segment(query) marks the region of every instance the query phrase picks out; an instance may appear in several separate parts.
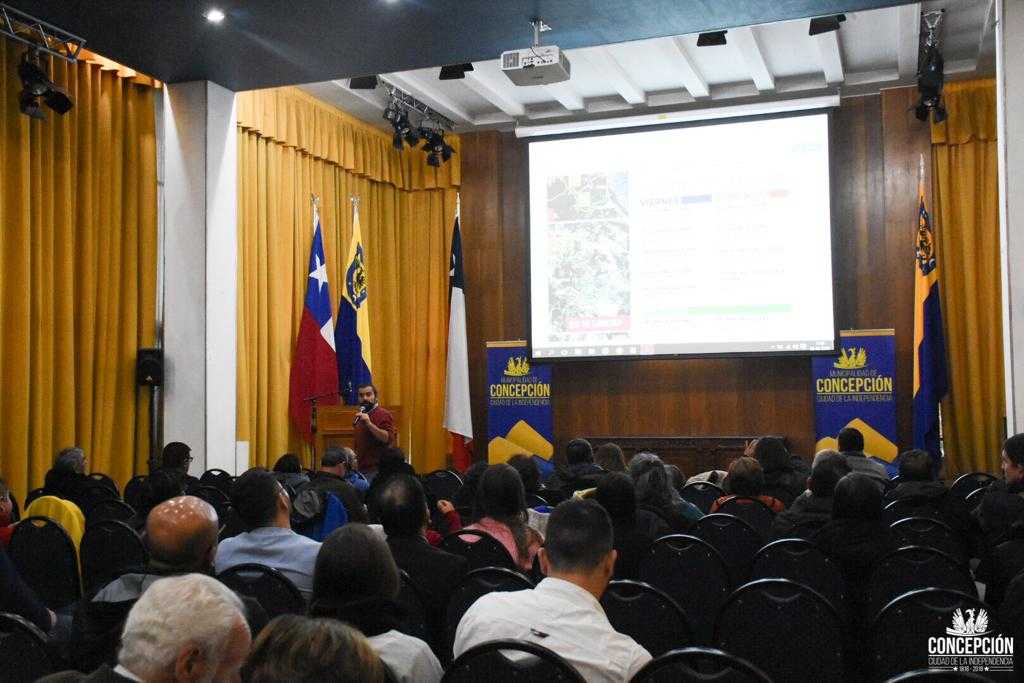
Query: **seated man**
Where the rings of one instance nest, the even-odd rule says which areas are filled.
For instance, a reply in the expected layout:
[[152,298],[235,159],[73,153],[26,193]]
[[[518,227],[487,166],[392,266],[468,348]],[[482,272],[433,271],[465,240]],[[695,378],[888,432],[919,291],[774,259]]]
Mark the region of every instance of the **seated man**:
[[234,483],[232,490],[232,505],[248,531],[223,541],[217,549],[215,567],[218,574],[233,566],[248,563],[262,564],[282,572],[307,599],[312,591],[313,571],[321,543],[294,532],[291,527],[291,502],[287,493],[272,472],[262,469],[250,469]]
[[136,601],[127,616],[116,667],[104,664],[91,674],[67,671],[40,679],[47,683],[155,681],[220,681],[239,680],[239,671],[249,651],[251,638],[243,613],[243,604],[232,591],[212,577],[194,574],[159,579]]
[[651,659],[651,655],[631,638],[615,631],[610,624],[599,602],[613,572],[617,555],[613,548],[612,525],[606,512],[597,502],[586,500],[570,500],[559,505],[550,516],[545,545],[540,552],[540,562],[546,577],[535,589],[512,592],[494,592],[479,598],[468,610],[458,625],[454,646],[456,657],[472,647],[491,640],[502,639],[525,640],[550,649],[566,660],[589,682],[601,681],[618,682],[629,680]]
[[808,491],[796,498],[789,508],[779,513],[774,519],[772,529],[772,537],[776,539],[785,538],[801,538],[808,539],[819,529],[829,522],[832,516],[833,496],[836,485],[841,478],[851,471],[843,455],[833,451],[816,458],[807,485]]
[[885,495],[886,503],[901,499],[913,499],[913,516],[923,516],[936,518],[946,523],[966,540],[976,528],[966,503],[960,497],[948,495],[948,490],[944,482],[936,479],[932,456],[922,449],[914,449],[903,453],[898,457],[899,477],[897,485]]
[[994,482],[988,486],[980,503],[974,512],[989,547],[994,547],[1008,539],[1013,525],[1024,520],[1024,433],[1009,437],[1005,442],[1001,455],[1001,467],[1005,480]]
[[310,488],[323,493],[330,493],[337,497],[345,508],[349,522],[357,522],[364,523],[368,521],[366,510],[361,494],[352,484],[345,480],[346,469],[342,460],[333,449],[326,449],[320,461],[320,470],[311,475],[309,484],[295,488],[297,494]]
[[188,471],[193,458],[190,447],[182,442],[170,442],[163,446],[160,469],[180,473],[186,492],[190,492],[200,485],[199,479],[190,475]]
[[343,447],[329,447],[325,450],[322,460],[322,466],[330,463],[330,467],[339,467],[340,477],[350,484],[361,493],[365,493],[371,484],[358,470],[358,460],[356,454],[351,448]]
[[862,433],[854,428],[848,427],[841,430],[837,436],[838,449],[845,458],[852,472],[864,474],[871,477],[883,488],[888,485],[890,478],[885,466],[881,463],[866,455],[864,451],[864,438]]

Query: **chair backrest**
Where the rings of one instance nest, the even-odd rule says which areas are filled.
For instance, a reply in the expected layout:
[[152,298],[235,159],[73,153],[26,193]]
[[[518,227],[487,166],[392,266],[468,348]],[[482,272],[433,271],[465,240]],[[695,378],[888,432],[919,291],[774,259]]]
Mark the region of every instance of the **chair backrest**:
[[271,619],[282,614],[304,614],[306,610],[306,603],[300,592],[292,582],[278,570],[257,563],[247,563],[233,566],[216,575],[220,581],[236,592],[256,599]]
[[428,495],[435,500],[452,500],[457,492],[462,488],[463,482],[460,476],[455,472],[451,470],[435,470],[422,477],[424,488]]
[[91,524],[87,527],[80,546],[80,554],[84,592],[88,597],[127,570],[146,567],[148,556],[144,543],[134,529],[123,522],[115,520],[105,520]]
[[1018,641],[1024,643],[1024,571],[1021,571],[1010,581],[1004,593],[1003,600],[1000,606],[999,613],[1001,623],[1005,624],[1008,629],[1013,629],[1013,633],[1006,634],[1021,639]]
[[54,668],[49,655],[46,635],[37,627],[20,616],[8,613],[0,613],[0,669],[3,680],[12,683],[31,683],[54,672]]
[[529,642],[512,640],[497,640],[480,644],[462,653],[446,670],[441,683],[475,683],[486,680],[495,681],[516,681],[522,683],[534,683],[566,681],[583,683],[584,679],[569,663],[551,650]]
[[720,497],[724,494],[723,490],[716,485],[708,482],[693,482],[685,485],[680,492],[681,497],[698,507],[703,513],[708,513],[712,504]]
[[222,541],[240,534],[246,531],[246,527],[244,523],[233,506],[229,505],[225,510],[223,515],[218,517],[221,525],[218,537],[218,541]]
[[229,496],[218,487],[207,485],[200,485],[189,493],[207,502],[216,510],[219,519],[223,520],[231,503]]
[[964,681],[989,681],[992,680],[980,674],[967,671],[956,671],[941,669],[919,669],[921,670],[910,671],[888,679],[887,683],[905,683],[921,681],[927,683],[960,683]]
[[958,591],[971,595],[977,594],[974,583],[969,572],[958,560],[939,550],[923,546],[906,546],[891,552],[877,561],[871,573],[868,589],[868,618],[873,617],[895,598],[913,590],[932,587]]
[[981,502],[985,495],[987,487],[977,489],[969,493],[964,500],[969,510],[973,511]]
[[528,578],[517,572],[501,567],[486,567],[472,570],[466,574],[452,592],[446,611],[446,650],[450,652],[458,625],[467,610],[482,596],[494,592],[508,592],[531,589],[535,586]]
[[504,546],[496,539],[488,533],[478,530],[463,529],[446,535],[441,543],[441,548],[445,551],[461,555],[467,558],[469,569],[474,569],[488,567],[502,567],[512,570],[518,570],[517,565]]
[[135,512],[131,506],[121,500],[111,499],[98,502],[91,506],[86,514],[86,522],[87,526],[100,522],[110,520],[115,520],[127,523],[135,517]]
[[714,648],[691,647],[672,651],[655,658],[642,668],[632,680],[632,683],[705,683],[710,681],[728,683],[771,683],[771,679],[762,671],[742,658]]
[[941,519],[941,513],[934,503],[934,499],[922,496],[909,496],[894,500],[886,504],[883,511],[884,517],[889,524],[912,517],[925,517],[935,519]]
[[525,499],[527,507],[534,508],[544,506],[550,506],[549,502],[544,498],[536,494],[527,494]]
[[817,546],[808,540],[788,538],[772,542],[762,548],[755,557],[751,571],[751,579],[781,578],[788,579],[812,588],[823,596],[838,610],[843,611],[845,587],[841,569]]
[[12,510],[11,508],[10,522],[13,523],[19,521],[21,517],[21,509],[18,500],[13,491],[9,491],[9,498],[11,502]]
[[688,646],[694,642],[689,620],[683,610],[664,592],[646,583],[628,580],[611,581],[601,599],[601,604],[610,623],[615,630],[631,637],[655,657],[671,650]]
[[737,496],[728,500],[718,508],[717,513],[733,515],[749,523],[759,534],[762,540],[766,539],[770,536],[775,514],[771,509],[760,500],[748,497]]
[[206,486],[211,486],[218,489],[227,496],[230,496],[233,483],[233,478],[231,474],[221,469],[215,469],[208,470],[202,474],[199,480],[201,485]]
[[93,472],[88,475],[89,479],[100,484],[105,486],[114,493],[115,497],[120,498],[120,492],[115,481],[112,478],[105,474],[100,472]]
[[931,547],[944,552],[963,564],[967,562],[967,552],[963,541],[946,523],[939,520],[927,517],[911,517],[896,521],[889,526],[899,546],[910,546],[914,545]]
[[77,487],[74,497],[74,502],[78,504],[84,514],[88,514],[92,507],[102,502],[114,500],[120,500],[115,488],[113,489],[104,483],[89,479],[84,482],[81,486]]
[[763,579],[748,583],[734,591],[723,605],[717,616],[714,642],[717,647],[746,659],[776,680],[814,682],[841,679],[843,674],[842,645],[843,630],[841,620],[834,606],[814,590],[795,582],[784,579]]
[[19,574],[49,608],[56,610],[65,607],[79,598],[81,594],[77,553],[70,537],[58,523],[47,517],[33,516],[22,520],[15,528],[8,546],[8,553],[18,570]]
[[709,543],[694,536],[678,534],[661,537],[654,542],[640,561],[639,577],[642,581],[663,591],[678,604],[690,620],[696,642],[709,642],[713,634],[714,618],[719,608],[731,591],[731,582],[726,564],[718,551]]
[[427,618],[427,612],[424,601],[419,589],[405,570],[399,569],[400,589],[396,601],[402,611],[401,632],[431,643],[434,635],[430,631]]
[[[973,595],[943,588],[927,588],[907,592],[889,603],[875,618],[864,635],[871,638],[872,667],[876,679],[886,679],[905,672],[929,668],[929,639],[947,637],[949,628],[973,630],[980,622],[987,622],[985,629],[995,635],[1001,631],[995,615],[988,606]],[[1007,669],[1012,671],[1012,664]]]
[[138,475],[129,480],[125,486],[123,494],[123,501],[136,510],[141,509],[146,503],[147,491],[145,483],[147,477],[144,475]]
[[24,509],[26,509],[37,499],[47,494],[46,493],[44,488],[37,488],[30,491],[26,496],[24,504]]
[[733,515],[720,513],[706,515],[695,523],[692,534],[708,542],[718,550],[729,569],[729,573],[734,587],[743,584],[749,575],[750,564],[762,545],[762,537],[748,522]]
[[973,472],[963,474],[956,479],[950,487],[949,492],[952,495],[965,500],[974,491],[985,488],[990,484],[996,480],[996,477],[986,472]]

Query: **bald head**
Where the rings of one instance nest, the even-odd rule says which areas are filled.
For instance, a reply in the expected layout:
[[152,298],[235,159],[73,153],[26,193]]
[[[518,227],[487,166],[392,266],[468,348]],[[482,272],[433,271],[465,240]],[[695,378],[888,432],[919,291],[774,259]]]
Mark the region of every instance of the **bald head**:
[[168,569],[187,571],[205,570],[211,565],[218,538],[218,517],[213,507],[201,499],[191,496],[179,496],[166,501],[153,508],[147,517],[146,530],[146,540],[152,562]]

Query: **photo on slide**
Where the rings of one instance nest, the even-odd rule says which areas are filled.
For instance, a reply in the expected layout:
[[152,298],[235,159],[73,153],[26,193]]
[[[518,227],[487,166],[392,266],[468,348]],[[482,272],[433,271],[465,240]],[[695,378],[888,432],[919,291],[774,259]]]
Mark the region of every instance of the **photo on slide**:
[[593,173],[567,176],[563,175],[549,177],[547,181],[547,202],[549,223],[594,219],[619,219],[628,218],[627,183],[627,174],[623,172],[609,174],[603,173]]

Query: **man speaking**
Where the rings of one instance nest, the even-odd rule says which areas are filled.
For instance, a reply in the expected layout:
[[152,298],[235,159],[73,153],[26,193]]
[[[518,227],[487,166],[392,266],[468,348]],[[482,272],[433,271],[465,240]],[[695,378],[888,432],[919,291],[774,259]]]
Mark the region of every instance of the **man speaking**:
[[354,449],[358,456],[361,472],[370,480],[376,475],[381,455],[385,449],[397,443],[397,430],[394,424],[393,415],[378,404],[378,394],[374,384],[368,383],[357,386],[359,404],[362,410],[356,415],[354,426]]

